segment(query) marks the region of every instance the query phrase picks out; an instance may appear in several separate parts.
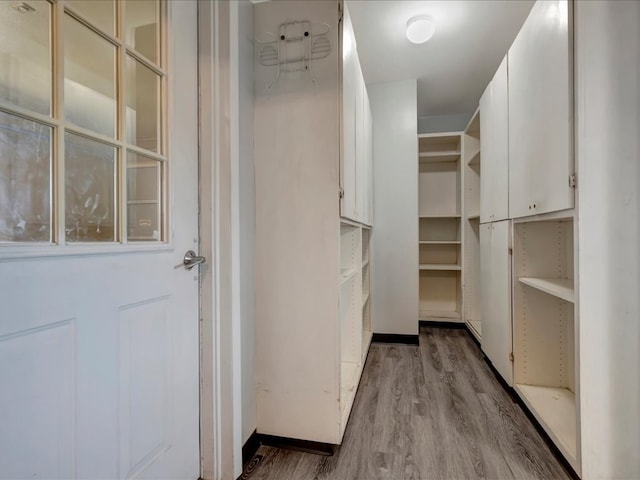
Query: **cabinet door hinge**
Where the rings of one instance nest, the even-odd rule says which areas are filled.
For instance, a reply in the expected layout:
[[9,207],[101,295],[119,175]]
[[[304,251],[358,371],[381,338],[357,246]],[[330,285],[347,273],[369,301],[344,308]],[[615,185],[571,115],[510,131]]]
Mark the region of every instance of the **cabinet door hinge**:
[[343,18],[343,15],[342,6],[339,2],[338,7],[338,21],[339,23],[342,22]]
[[513,248],[508,248],[508,251],[509,255],[513,255]]
[[569,177],[569,187],[574,188],[576,188],[577,187],[576,176],[575,174],[571,174]]
[[513,352],[510,352],[509,356],[509,360],[510,362],[514,362],[514,356]]
[[339,199],[343,199],[344,197],[344,189],[341,187],[339,187]]

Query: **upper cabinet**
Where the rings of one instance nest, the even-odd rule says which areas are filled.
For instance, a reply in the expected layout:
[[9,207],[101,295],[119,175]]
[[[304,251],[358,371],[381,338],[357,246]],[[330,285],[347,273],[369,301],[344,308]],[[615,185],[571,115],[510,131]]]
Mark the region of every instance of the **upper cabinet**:
[[[574,172],[573,151],[572,3],[565,0],[535,2],[528,17],[508,53],[509,210],[510,216],[515,218],[573,208],[574,202],[573,176]],[[487,144],[483,142],[483,148],[487,148]]]
[[340,212],[342,217],[358,222],[370,225],[372,218],[371,206],[372,154],[372,126],[368,95],[357,52],[355,37],[352,26],[349,11],[345,3],[342,25],[341,47],[342,51],[342,125],[340,175],[341,195]]
[[485,223],[503,220],[509,218],[509,182],[508,178],[509,170],[509,135],[508,68],[508,60],[505,56],[494,76],[480,99],[480,109],[482,116],[482,122],[480,128],[480,143],[482,147],[482,168],[483,172],[481,179],[480,222]]

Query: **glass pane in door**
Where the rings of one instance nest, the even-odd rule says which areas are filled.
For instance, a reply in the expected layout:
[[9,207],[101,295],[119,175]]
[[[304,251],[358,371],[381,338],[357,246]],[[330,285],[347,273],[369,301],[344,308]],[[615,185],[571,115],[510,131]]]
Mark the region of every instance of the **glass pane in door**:
[[78,135],[65,133],[65,233],[67,242],[112,242],[116,239],[115,216],[116,163],[117,155],[116,148]]
[[162,162],[129,152],[127,162],[127,232],[129,241],[138,241],[161,240],[162,196]]
[[52,79],[51,36],[51,5],[47,1],[31,0],[27,3],[23,2],[0,1],[0,99],[13,105],[46,115],[51,115]]
[[125,15],[125,38],[127,45],[135,50],[153,62],[159,65],[160,53],[160,37],[159,33],[160,3],[155,0],[138,0],[126,2]]
[[103,31],[111,35],[115,35],[115,0],[67,0],[66,3],[89,21],[99,28]]
[[51,242],[51,173],[52,157],[51,143],[52,129],[42,124],[0,111],[0,242]]
[[70,16],[65,14],[65,34],[64,39],[65,54],[64,65],[65,79],[64,88],[65,114],[68,121],[76,125],[110,137],[115,137],[116,113],[116,70],[115,66],[116,52],[116,47],[99,35]]
[[161,145],[160,89],[160,77],[150,69],[128,55],[126,59],[127,105],[127,114],[126,121],[127,141],[132,144],[159,153]]

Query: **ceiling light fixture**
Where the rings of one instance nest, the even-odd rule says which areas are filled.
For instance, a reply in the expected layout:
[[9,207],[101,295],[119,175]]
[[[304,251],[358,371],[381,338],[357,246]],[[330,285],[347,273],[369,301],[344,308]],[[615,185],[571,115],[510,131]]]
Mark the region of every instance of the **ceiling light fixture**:
[[435,23],[429,16],[415,16],[408,20],[406,30],[406,35],[409,41],[416,44],[420,44],[429,40],[433,35],[435,31]]

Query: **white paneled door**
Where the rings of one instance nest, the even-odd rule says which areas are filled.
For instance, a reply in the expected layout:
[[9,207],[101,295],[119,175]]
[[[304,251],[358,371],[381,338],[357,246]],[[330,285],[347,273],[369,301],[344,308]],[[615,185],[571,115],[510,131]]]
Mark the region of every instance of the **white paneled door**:
[[0,479],[52,479],[199,478],[199,394],[198,267],[188,271],[182,264],[185,252],[198,249],[197,9],[195,1],[166,2],[116,2],[27,0],[0,3],[0,301]]

